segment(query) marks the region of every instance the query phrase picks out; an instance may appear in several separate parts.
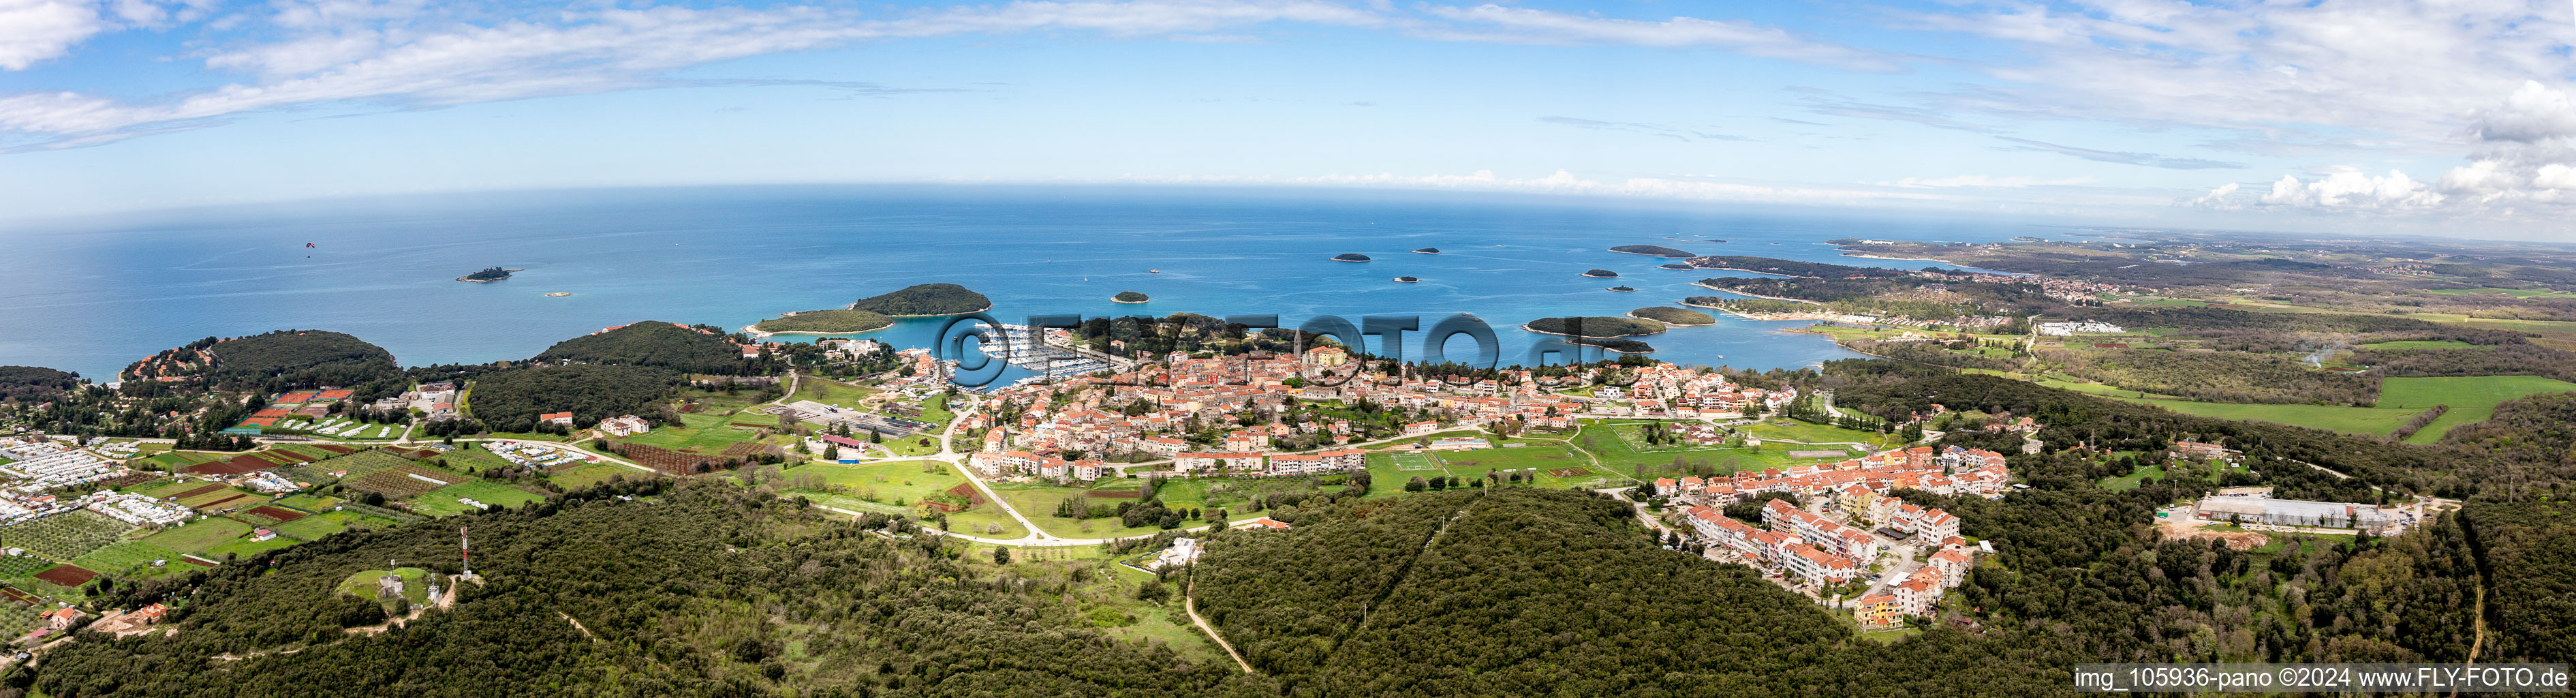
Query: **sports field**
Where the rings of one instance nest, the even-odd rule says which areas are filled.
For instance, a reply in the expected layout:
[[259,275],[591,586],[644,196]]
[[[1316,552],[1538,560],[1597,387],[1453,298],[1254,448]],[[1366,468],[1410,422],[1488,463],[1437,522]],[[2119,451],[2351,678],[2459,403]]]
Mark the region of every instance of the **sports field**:
[[1421,454],[1400,453],[1390,455],[1389,458],[1395,467],[1395,471],[1436,471],[1441,468],[1432,461],[1429,456]]

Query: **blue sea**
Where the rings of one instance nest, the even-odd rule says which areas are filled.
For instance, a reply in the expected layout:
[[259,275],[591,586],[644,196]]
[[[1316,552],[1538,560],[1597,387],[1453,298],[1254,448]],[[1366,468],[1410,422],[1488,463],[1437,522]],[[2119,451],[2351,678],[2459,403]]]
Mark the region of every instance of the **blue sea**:
[[[786,311],[828,308],[921,282],[956,282],[993,298],[995,318],[1014,323],[1032,315],[1276,315],[1290,327],[1330,314],[1360,325],[1366,316],[1418,316],[1421,329],[1463,312],[1493,327],[1502,364],[1521,364],[1544,337],[1517,327],[1545,316],[1611,315],[1713,292],[1689,283],[1726,272],[1659,270],[1660,258],[1609,252],[1611,245],[1657,244],[1689,251],[1914,268],[1949,265],[1842,257],[1824,240],[1847,237],[1984,242],[2064,232],[2023,223],[1943,219],[1876,219],[1807,212],[1552,198],[1319,191],[942,186],[778,186],[432,195],[188,210],[22,226],[0,233],[0,365],[46,365],[105,381],[134,360],[193,339],[294,328],[345,331],[391,350],[406,366],[525,359],[562,340],[631,321],[659,320],[741,327]],[[1642,338],[1667,362],[1759,369],[1792,368],[1855,355],[1818,336],[1782,332],[1805,323],[1724,319]],[[868,335],[900,346],[932,346],[945,320],[916,318]],[[525,270],[502,283],[458,283],[454,277],[492,265]],[[1475,357],[1475,342],[1462,334],[1445,345],[1450,358]],[[1114,304],[1109,297],[1127,289],[1150,295],[1147,305]],[[1422,332],[1408,332],[1400,351],[1420,357]],[[1618,271],[1616,281],[1579,276],[1592,267]],[[1374,257],[1368,264],[1329,260],[1349,251]]]

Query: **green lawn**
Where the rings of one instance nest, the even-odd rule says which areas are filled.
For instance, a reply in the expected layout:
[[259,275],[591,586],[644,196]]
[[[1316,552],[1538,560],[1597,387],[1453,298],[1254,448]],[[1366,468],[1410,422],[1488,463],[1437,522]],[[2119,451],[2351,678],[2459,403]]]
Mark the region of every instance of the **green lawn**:
[[[1793,450],[1825,450],[1830,447],[1812,448],[1788,444],[1768,443],[1759,447],[1715,447],[1641,452],[1635,449],[1637,421],[1598,422],[1585,425],[1574,442],[1600,459],[1602,468],[1621,477],[1637,477],[1641,471],[1646,479],[1686,473],[1673,470],[1674,461],[1679,458],[1694,471],[1703,463],[1715,474],[1809,463],[1829,462],[1852,457],[1846,452],[1833,458],[1795,458],[1788,453]],[[1803,435],[1816,436],[1810,432],[1799,432]],[[1588,437],[1590,445],[1583,446]]]
[[159,547],[183,553],[193,553],[208,557],[216,557],[208,553],[211,549],[243,536],[253,528],[247,524],[224,518],[211,518],[164,530],[141,540]]
[[2178,400],[2140,399],[2112,395],[2117,399],[2160,407],[2185,414],[2233,420],[2262,421],[2354,434],[2385,435],[2418,413],[2422,409],[2303,405],[2277,405],[2214,403]]
[[707,454],[720,454],[733,443],[757,441],[755,428],[731,426],[733,422],[755,422],[770,426],[775,432],[776,416],[763,414],[731,414],[698,413],[682,415],[685,426],[664,426],[646,433],[618,440],[623,443],[633,443]]
[[790,397],[789,402],[800,400],[812,400],[816,402],[855,409],[863,398],[882,391],[867,388],[841,384],[819,379],[806,378],[799,381],[796,393]]
[[2098,484],[2105,489],[2115,492],[2127,491],[2141,486],[2143,479],[2150,477],[2162,479],[2165,475],[2164,469],[2155,464],[2141,464],[2138,468],[2128,475],[2102,479]]
[[1774,419],[1755,424],[1736,428],[1749,435],[1767,440],[1785,440],[1812,444],[1863,443],[1874,450],[1884,448],[1891,437],[1874,432],[1849,429],[1828,425],[1814,424],[1788,419]]
[[[842,494],[864,500],[901,506],[909,506],[927,496],[941,492],[964,482],[963,476],[944,464],[933,461],[900,461],[891,463],[865,464],[811,463],[783,471],[790,489],[809,491],[824,491],[819,485],[832,485],[848,488]],[[924,464],[938,466],[925,472]]]
[[2432,443],[2457,426],[2485,421],[2491,417],[2496,405],[2505,401],[2535,394],[2576,391],[2576,383],[2532,376],[2391,378],[2384,381],[2381,405],[2419,411],[2437,404],[2446,404],[2451,407],[2444,415],[2409,439],[2409,443]]
[[343,531],[347,528],[339,519],[325,515],[303,517],[276,525],[272,528],[284,535],[304,540],[312,540]]
[[460,502],[459,498],[470,498],[491,506],[514,508],[524,503],[541,500],[542,496],[489,480],[474,480],[441,488],[409,500],[413,511],[424,515],[439,516],[477,510]]
[[213,547],[199,555],[223,561],[225,555],[245,557],[264,551],[278,549],[297,545],[299,541],[283,536],[264,541],[253,541],[246,537],[234,539]]

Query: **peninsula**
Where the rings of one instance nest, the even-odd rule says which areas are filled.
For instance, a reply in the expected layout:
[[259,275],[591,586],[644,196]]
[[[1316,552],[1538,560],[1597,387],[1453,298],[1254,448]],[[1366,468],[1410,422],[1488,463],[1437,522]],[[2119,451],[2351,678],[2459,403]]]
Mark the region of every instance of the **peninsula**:
[[1522,329],[1533,332],[1566,336],[1605,339],[1661,333],[1667,329],[1663,323],[1649,319],[1603,316],[1553,317],[1537,319],[1523,325]]
[[955,315],[985,311],[994,306],[988,297],[953,283],[930,283],[916,285],[888,293],[861,299],[850,305],[847,309],[867,311],[890,317],[921,317]]
[[747,334],[762,337],[781,334],[816,335],[853,334],[877,330],[893,325],[892,320],[886,315],[869,311],[843,308],[789,312],[778,318],[761,321],[742,329]]
[[1717,324],[1715,318],[1710,314],[1688,309],[1658,306],[1639,308],[1631,311],[1627,316],[1632,318],[1652,320],[1673,326],[1700,326]]
[[455,278],[456,281],[486,283],[508,279],[514,273],[525,269],[510,269],[494,266]]
[[1650,256],[1686,258],[1695,256],[1688,252],[1664,246],[1652,245],[1623,245],[1610,248],[1609,251]]

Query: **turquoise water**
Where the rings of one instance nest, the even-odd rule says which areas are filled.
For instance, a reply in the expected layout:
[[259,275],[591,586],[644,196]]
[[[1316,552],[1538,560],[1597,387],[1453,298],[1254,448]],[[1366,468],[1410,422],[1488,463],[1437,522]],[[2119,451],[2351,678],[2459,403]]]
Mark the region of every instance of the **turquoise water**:
[[[1504,364],[1520,363],[1541,336],[1516,329],[1523,321],[1557,315],[1613,315],[1711,292],[1689,283],[1724,272],[1657,270],[1664,259],[1606,251],[1616,244],[1659,244],[1702,254],[1732,254],[1916,268],[1936,264],[1843,258],[1821,241],[1841,237],[1994,241],[2047,231],[2021,224],[1884,221],[1591,202],[1351,194],[1073,188],[898,187],[759,187],[429,196],[203,210],[45,226],[0,233],[12,252],[0,261],[0,364],[52,366],[103,380],[137,358],[196,339],[286,328],[341,330],[388,348],[406,365],[523,359],[565,338],[636,320],[666,320],[736,328],[785,311],[824,308],[916,283],[951,281],[987,294],[1004,322],[1039,314],[1273,314],[1292,326],[1317,316],[1419,315],[1421,328],[1463,311],[1493,326]],[[1855,356],[1820,337],[1778,332],[1803,323],[1721,320],[1645,338],[1666,361],[1763,369]],[[902,346],[928,346],[943,320],[907,320],[870,336]],[[526,271],[489,285],[454,282],[459,275],[494,264]],[[1148,305],[1115,304],[1108,297],[1125,289],[1150,294]],[[1590,267],[1616,270],[1617,281],[1578,276]],[[1344,251],[1371,255],[1370,264],[1330,261]],[[1452,357],[1474,355],[1469,338],[1448,344]],[[1421,333],[1406,333],[1405,356],[1419,356]]]

